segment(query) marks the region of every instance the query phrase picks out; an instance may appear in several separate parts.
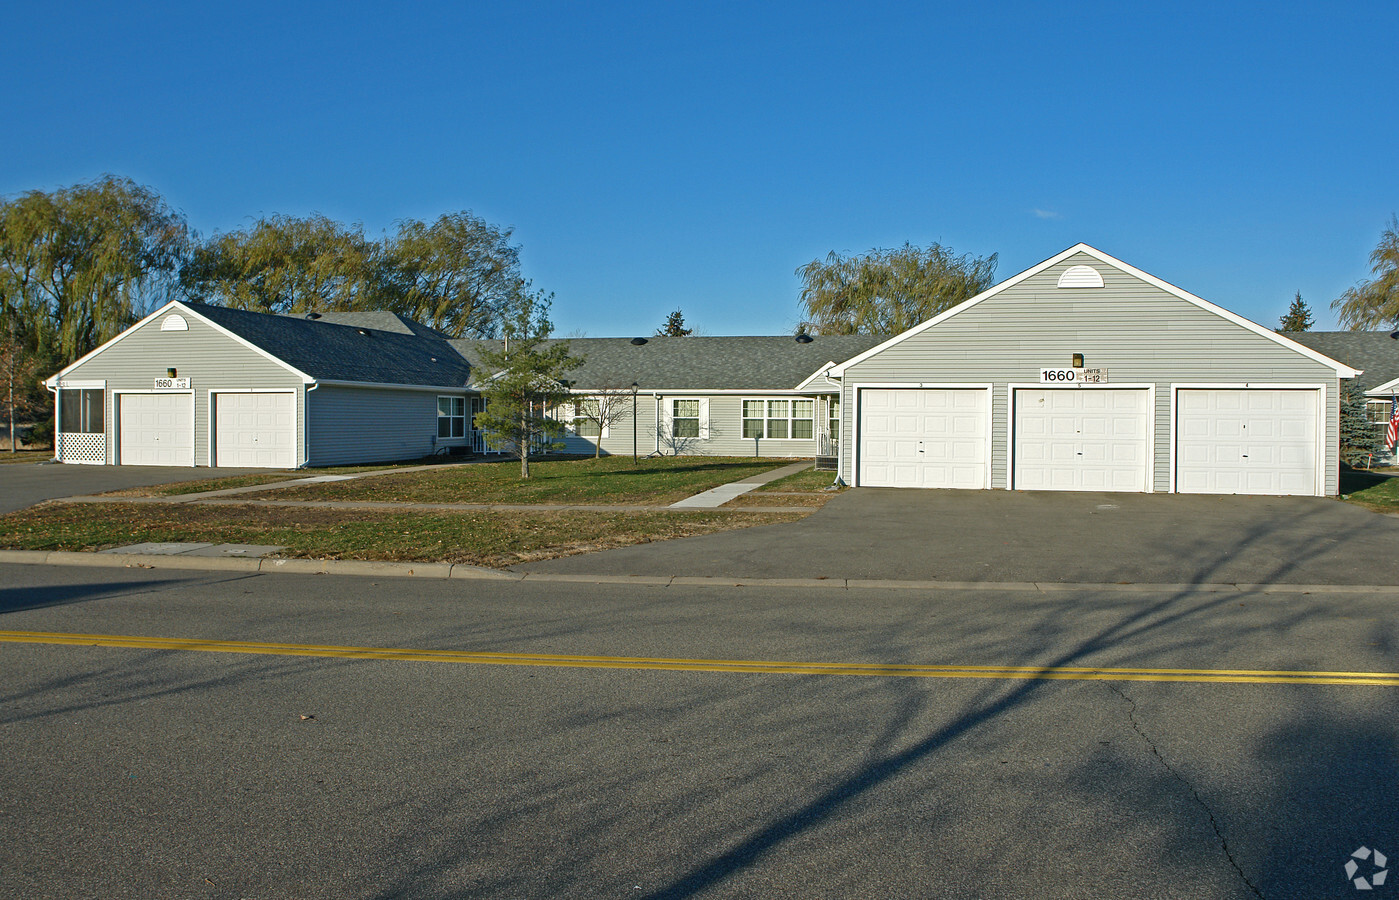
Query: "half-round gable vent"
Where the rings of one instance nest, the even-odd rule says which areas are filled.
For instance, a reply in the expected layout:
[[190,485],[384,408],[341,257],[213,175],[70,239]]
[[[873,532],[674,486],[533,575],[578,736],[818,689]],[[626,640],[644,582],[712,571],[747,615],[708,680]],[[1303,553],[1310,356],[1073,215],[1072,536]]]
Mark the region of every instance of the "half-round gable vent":
[[170,314],[163,319],[160,328],[161,331],[188,331],[188,324],[185,318],[178,314]]
[[1104,288],[1104,282],[1100,273],[1092,267],[1085,265],[1075,265],[1064,271],[1060,277],[1057,284],[1058,288]]

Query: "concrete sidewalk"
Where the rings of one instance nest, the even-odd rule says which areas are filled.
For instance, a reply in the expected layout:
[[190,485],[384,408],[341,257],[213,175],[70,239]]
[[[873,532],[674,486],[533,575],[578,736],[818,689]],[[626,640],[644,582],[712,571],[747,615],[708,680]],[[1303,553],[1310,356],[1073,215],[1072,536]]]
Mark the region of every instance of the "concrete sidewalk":
[[[673,509],[710,509],[717,508],[735,498],[766,484],[811,468],[813,463],[804,462],[786,466],[711,489],[669,505]],[[753,511],[754,507],[749,507],[748,511]]]

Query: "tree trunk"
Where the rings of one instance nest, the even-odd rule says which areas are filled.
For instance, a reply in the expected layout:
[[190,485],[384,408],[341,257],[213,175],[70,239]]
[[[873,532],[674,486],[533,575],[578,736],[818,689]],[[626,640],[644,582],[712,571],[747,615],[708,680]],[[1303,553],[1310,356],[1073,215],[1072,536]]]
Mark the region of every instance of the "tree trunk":
[[521,420],[519,451],[521,463],[521,479],[527,479],[530,477],[529,468],[529,454],[530,450],[528,428],[528,413]]

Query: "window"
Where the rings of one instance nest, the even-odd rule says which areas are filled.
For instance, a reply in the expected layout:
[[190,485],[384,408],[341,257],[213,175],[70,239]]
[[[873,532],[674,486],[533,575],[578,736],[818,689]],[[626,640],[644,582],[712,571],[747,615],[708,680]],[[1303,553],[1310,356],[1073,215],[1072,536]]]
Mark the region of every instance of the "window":
[[439,396],[437,400],[437,423],[438,429],[437,436],[444,439],[461,438],[465,436],[465,397]]
[[1372,399],[1367,401],[1367,416],[1370,423],[1383,426],[1387,426],[1390,420],[1392,404],[1392,400],[1378,400]]
[[744,438],[791,439],[810,439],[814,437],[815,403],[814,399],[742,400],[742,430]]
[[572,427],[577,434],[584,437],[595,438],[601,437],[601,430],[598,420],[600,416],[599,407],[599,401],[595,399],[581,399],[573,402],[573,418]]
[[701,401],[697,399],[674,399],[672,403],[672,433],[675,438],[700,438],[700,407]]
[[105,391],[101,389],[61,389],[59,393],[60,417],[60,431],[64,433],[104,433],[104,417]]
[[832,396],[828,402],[828,418],[829,436],[831,440],[838,441],[840,434],[840,398],[837,396]]

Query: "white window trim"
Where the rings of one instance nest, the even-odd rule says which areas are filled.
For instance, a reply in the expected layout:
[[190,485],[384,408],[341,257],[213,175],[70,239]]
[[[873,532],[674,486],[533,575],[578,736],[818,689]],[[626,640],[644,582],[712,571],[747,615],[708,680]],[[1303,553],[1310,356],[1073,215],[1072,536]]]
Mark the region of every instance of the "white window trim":
[[[434,440],[437,444],[465,442],[469,440],[470,420],[470,409],[466,397],[461,394],[438,394],[434,404],[435,418]],[[446,437],[437,436],[437,426],[444,419],[462,419],[462,436]],[[440,402],[443,399],[458,400],[462,401],[462,412],[460,416],[455,415],[443,416],[440,410]]]
[[1314,496],[1325,496],[1327,444],[1326,432],[1328,401],[1326,385],[1310,383],[1170,383],[1169,475],[1169,493],[1177,493],[1176,478],[1178,443],[1177,427],[1179,418],[1178,393],[1182,390],[1212,389],[1235,390],[1312,390],[1318,392],[1317,415],[1316,469],[1314,487]]
[[[861,448],[859,430],[862,396],[861,391],[865,389],[925,389],[948,390],[982,390],[987,392],[987,423],[985,435],[986,459],[984,489],[990,489],[992,485],[992,468],[994,401],[994,385],[989,383],[869,382],[850,383],[852,395],[850,433],[850,482],[852,486],[859,486],[859,480]],[[837,445],[843,455],[846,444],[842,438]],[[845,462],[842,454],[838,464],[843,466]],[[842,407],[842,418],[846,411]]]
[[[765,441],[803,441],[814,442],[817,438],[817,424],[820,420],[818,398],[809,396],[748,396],[740,399],[740,439],[745,440],[752,440],[756,438],[743,436],[743,422],[754,420],[744,415],[744,404],[748,402],[763,402],[764,415],[761,417],[764,433],[758,440]],[[788,424],[789,436],[784,438],[774,438],[767,435],[767,422],[775,417],[768,416],[768,401],[788,401],[788,414],[785,418]],[[792,425],[795,421],[808,421],[804,418],[799,418],[794,415],[794,401],[809,400],[813,403],[813,413],[811,419],[813,431],[812,436],[807,438],[791,437]]]
[[[1145,493],[1155,492],[1156,397],[1156,383],[1077,384],[1073,385],[1056,385],[1026,382],[1007,384],[1006,490],[1014,490],[1015,405],[1015,392],[1020,389],[1049,390],[1147,390],[1147,432]],[[1172,487],[1174,482],[1174,469],[1172,468]],[[1174,415],[1172,415],[1172,429],[1174,429]]]
[[115,458],[115,465],[122,465],[121,455],[120,426],[120,407],[119,396],[130,394],[159,395],[185,395],[189,397],[191,426],[190,430],[191,444],[191,468],[197,467],[197,456],[195,449],[197,438],[195,399],[195,390],[126,389],[112,391],[112,424],[109,433],[109,457]]
[[[667,440],[710,440],[710,420],[709,399],[704,397],[665,395],[659,395],[657,404],[661,428],[657,436],[664,435]],[[695,438],[676,438],[674,434],[674,401],[698,399],[699,403],[699,436]]]
[[1367,414],[1367,421],[1369,418],[1369,411],[1372,407],[1383,411],[1383,418],[1380,422],[1372,420],[1368,423],[1380,428],[1387,428],[1390,418],[1393,402],[1391,399],[1379,398],[1367,398],[1366,402]]

